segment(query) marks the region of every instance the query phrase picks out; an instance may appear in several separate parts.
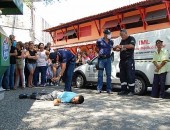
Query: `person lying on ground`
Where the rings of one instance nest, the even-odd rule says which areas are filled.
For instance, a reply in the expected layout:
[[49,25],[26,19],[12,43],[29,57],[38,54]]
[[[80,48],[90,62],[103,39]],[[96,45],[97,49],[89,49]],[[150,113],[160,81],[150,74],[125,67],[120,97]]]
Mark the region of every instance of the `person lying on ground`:
[[58,91],[54,91],[50,93],[32,93],[32,94],[28,96],[29,95],[25,96],[24,94],[20,94],[19,97],[20,99],[27,98],[39,100],[46,100],[53,101],[54,106],[58,106],[61,103],[67,103],[80,104],[84,102],[84,97],[81,95],[79,95],[73,92],[63,91],[64,92]]

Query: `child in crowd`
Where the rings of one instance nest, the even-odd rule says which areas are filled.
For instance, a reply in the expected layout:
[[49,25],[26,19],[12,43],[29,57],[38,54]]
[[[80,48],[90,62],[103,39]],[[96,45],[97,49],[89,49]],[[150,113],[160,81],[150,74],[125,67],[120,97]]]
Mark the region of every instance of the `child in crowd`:
[[53,68],[51,60],[49,58],[48,60],[47,63],[48,61],[48,66],[46,74],[47,78],[47,85],[51,86],[52,85],[52,81],[51,80],[53,77],[53,73],[52,66]]

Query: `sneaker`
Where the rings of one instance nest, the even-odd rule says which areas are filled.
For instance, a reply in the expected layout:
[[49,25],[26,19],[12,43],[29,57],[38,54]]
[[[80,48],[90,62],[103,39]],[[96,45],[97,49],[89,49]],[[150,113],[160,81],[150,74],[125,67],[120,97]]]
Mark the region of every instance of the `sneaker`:
[[19,99],[25,99],[29,98],[29,95],[27,94],[20,94],[19,97]]
[[40,87],[45,87],[47,85],[45,84],[41,84]]
[[102,92],[99,90],[97,90],[96,94],[100,94]]
[[31,99],[36,99],[37,95],[36,94],[32,94],[28,97]]
[[3,91],[5,91],[5,88],[4,90],[1,86],[0,88],[0,92]]
[[135,95],[134,94],[133,92],[130,92],[126,95],[131,96]]
[[125,91],[120,91],[122,92],[118,92],[118,95],[125,95],[129,94]]

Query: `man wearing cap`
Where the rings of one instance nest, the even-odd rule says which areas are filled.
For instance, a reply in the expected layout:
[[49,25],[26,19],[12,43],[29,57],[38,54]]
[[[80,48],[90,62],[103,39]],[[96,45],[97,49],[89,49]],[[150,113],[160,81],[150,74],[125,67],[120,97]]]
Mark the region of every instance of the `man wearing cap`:
[[[162,45],[163,41],[161,40],[157,40],[156,43],[157,50],[155,52],[153,56],[153,63],[155,67],[155,71],[154,76],[153,83],[151,96],[154,97],[166,98],[165,97],[165,87],[166,77],[168,69],[167,63],[169,59],[169,54],[167,50],[165,49],[163,49],[163,43]],[[160,89],[159,87],[160,85]]]
[[60,63],[61,67],[61,70],[58,76],[53,78],[52,81],[56,81],[60,80],[61,76],[62,78],[62,79],[65,83],[65,87],[64,91],[72,91],[71,88],[72,79],[73,73],[75,66],[76,59],[75,55],[68,50],[66,49],[58,49],[58,50],[52,53],[50,53],[49,57],[53,62],[54,63]]
[[[120,45],[117,45],[114,50],[116,51],[120,51],[120,61],[119,65],[120,69],[120,74],[121,88],[121,92],[118,93],[118,95],[127,95],[132,96],[134,95],[135,81],[135,69],[134,56],[134,52],[136,41],[134,37],[128,35],[126,30],[125,29],[121,29],[120,31],[120,35],[122,39],[120,43]],[[129,91],[127,88],[128,85]]]
[[106,79],[107,89],[107,93],[110,94],[111,92],[111,49],[113,48],[113,44],[114,44],[112,40],[111,39],[111,34],[110,30],[106,29],[102,32],[104,33],[104,37],[97,40],[96,47],[96,52],[98,52],[98,79],[97,90],[97,94],[98,94],[102,92],[103,80],[103,70],[105,69],[107,80]]

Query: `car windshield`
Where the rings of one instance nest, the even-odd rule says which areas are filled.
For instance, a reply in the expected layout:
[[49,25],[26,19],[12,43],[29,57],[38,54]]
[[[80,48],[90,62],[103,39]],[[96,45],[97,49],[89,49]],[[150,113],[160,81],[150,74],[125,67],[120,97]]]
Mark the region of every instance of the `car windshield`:
[[98,60],[98,56],[96,57],[91,60],[91,64],[93,65],[97,64]]

